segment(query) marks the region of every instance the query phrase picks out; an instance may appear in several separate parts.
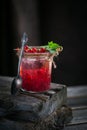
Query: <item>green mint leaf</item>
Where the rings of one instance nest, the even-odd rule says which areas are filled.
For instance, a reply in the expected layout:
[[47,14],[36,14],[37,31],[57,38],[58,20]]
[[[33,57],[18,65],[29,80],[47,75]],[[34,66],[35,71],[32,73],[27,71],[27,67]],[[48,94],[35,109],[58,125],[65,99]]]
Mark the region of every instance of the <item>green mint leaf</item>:
[[60,47],[60,45],[56,43],[55,44],[52,40],[51,42],[48,42],[48,45],[50,49],[55,50]]
[[41,47],[47,48],[45,49],[47,50],[51,53],[55,53],[57,48],[60,48],[63,47],[58,44],[53,42],[53,41],[49,41],[51,42],[48,42],[48,44]]

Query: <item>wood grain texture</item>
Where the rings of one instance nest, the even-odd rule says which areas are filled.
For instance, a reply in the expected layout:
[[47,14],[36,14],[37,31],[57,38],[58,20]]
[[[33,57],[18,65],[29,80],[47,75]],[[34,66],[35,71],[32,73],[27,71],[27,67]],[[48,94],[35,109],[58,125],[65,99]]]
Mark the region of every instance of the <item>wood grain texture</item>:
[[[72,112],[71,108],[65,105],[66,104],[67,94],[67,89],[65,85],[55,84],[51,84],[51,89],[48,91],[43,93],[39,93],[33,94],[37,96],[33,96],[28,93],[20,91],[14,96],[12,96],[10,92],[11,86],[10,88],[13,78],[4,77],[0,77],[0,129],[3,130],[8,130],[6,129],[15,130],[30,130],[48,130],[62,128],[64,127],[64,124],[68,123],[72,118]],[[46,100],[43,100],[39,97],[42,97]]]

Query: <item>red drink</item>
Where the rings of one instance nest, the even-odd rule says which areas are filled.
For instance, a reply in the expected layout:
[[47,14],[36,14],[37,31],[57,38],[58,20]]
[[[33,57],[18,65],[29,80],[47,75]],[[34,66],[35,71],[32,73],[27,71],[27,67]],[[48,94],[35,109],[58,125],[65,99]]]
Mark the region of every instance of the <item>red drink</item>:
[[[50,89],[51,75],[52,61],[54,65],[54,67],[56,67],[53,61],[53,58],[58,55],[59,55],[59,54],[63,49],[63,47],[58,44],[53,42],[53,41],[50,42],[47,43],[49,44],[42,46],[31,46],[33,47],[26,45],[24,47],[24,52],[21,63],[20,68],[20,76],[22,77],[23,85],[22,83],[22,88],[28,91],[33,91],[38,92],[42,91],[42,92],[47,90]],[[20,48],[17,48],[16,51],[17,51],[17,55],[19,56],[20,50]]]
[[37,91],[35,92],[45,91],[49,89],[50,88],[51,76],[52,61],[49,58],[49,53],[47,52],[43,53],[31,53],[23,56],[20,68],[20,76],[22,77],[23,81],[23,83],[22,88],[28,91]]

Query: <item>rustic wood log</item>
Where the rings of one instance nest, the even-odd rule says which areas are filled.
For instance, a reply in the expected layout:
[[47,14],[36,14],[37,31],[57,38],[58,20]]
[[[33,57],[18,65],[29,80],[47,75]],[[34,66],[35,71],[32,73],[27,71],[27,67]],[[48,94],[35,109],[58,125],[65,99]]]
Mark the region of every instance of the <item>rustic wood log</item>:
[[12,78],[8,79],[6,78],[4,82],[3,83],[3,79],[4,78],[0,79],[0,129],[3,130],[7,129],[7,128],[11,130],[24,130],[47,130],[63,128],[64,124],[68,123],[71,120],[72,116],[72,112],[70,108],[65,105],[66,104],[67,94],[67,90],[65,85],[55,84],[51,84],[51,88],[49,91],[42,93],[31,93],[24,91],[20,90],[17,95],[13,96],[12,96],[10,92],[10,88],[12,80]]
[[[70,108],[66,106],[62,106],[62,107],[55,111],[50,115],[42,120],[41,119],[34,122],[31,122],[27,120],[28,121],[19,120],[15,120],[15,117],[14,119],[8,116],[3,116],[5,117],[0,118],[0,129],[2,130],[6,130],[7,128],[11,130],[58,130],[63,129],[66,124],[71,121],[72,117],[72,112],[71,108]],[[20,115],[22,114],[24,113],[20,113]],[[14,116],[16,115],[11,115]]]

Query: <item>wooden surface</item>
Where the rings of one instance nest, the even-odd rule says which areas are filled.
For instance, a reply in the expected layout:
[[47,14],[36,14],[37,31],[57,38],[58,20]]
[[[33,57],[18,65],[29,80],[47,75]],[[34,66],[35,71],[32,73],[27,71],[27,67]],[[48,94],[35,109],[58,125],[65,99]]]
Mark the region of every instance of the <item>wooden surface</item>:
[[[69,106],[63,106],[60,108],[56,110],[47,116],[48,117],[43,120],[40,120],[39,123],[36,121],[36,123],[29,122],[29,119],[27,111],[26,114],[22,112],[23,113],[18,112],[20,111],[20,110],[15,114],[12,112],[11,114],[12,106],[14,109],[13,99],[14,97],[13,98],[10,94],[9,96],[11,82],[13,78],[4,77],[0,77],[0,87],[2,86],[3,87],[2,92],[0,88],[0,95],[0,97],[3,92],[3,101],[4,101],[3,103],[1,99],[0,102],[0,130],[6,130],[7,128],[13,130],[28,130],[30,127],[30,130],[37,130],[41,129],[42,130],[46,129],[48,130],[50,129],[55,130],[61,128],[63,128],[63,123],[64,121],[67,127],[67,128],[65,126],[65,130],[66,129],[70,127],[71,128],[73,128],[69,126],[71,126],[80,124],[86,124],[87,122],[87,86],[73,86],[67,87],[67,105]],[[27,109],[26,104],[24,108],[25,110]],[[22,95],[22,99],[24,97],[25,95]],[[63,114],[61,116],[61,110]],[[31,116],[30,119],[32,117],[32,113],[31,112]],[[73,113],[73,118],[72,118],[71,114],[72,115]],[[21,103],[21,98],[19,100]],[[25,121],[26,117],[28,117],[27,120],[26,119]],[[17,104],[17,100],[15,100],[16,102]],[[70,109],[72,106],[72,110]],[[10,112],[10,116],[8,116],[9,114]],[[68,114],[68,118],[66,118],[67,116]],[[24,104],[20,104],[23,105],[24,107]],[[16,106],[15,108],[18,109]],[[22,118],[21,115],[21,113],[22,114]],[[6,104],[7,101],[7,106]],[[35,112],[34,115],[35,117]],[[37,119],[37,115],[36,118]],[[64,101],[65,103],[65,100]],[[10,111],[7,111],[8,110]],[[21,119],[23,120],[20,120]],[[62,125],[59,125],[60,124]]]
[[[5,107],[3,107],[4,109],[8,106],[10,110],[10,112],[15,112],[15,119],[19,118],[24,120],[25,118],[25,120],[34,121],[44,118],[47,116],[49,116],[52,112],[57,110],[59,108],[66,103],[67,93],[66,87],[65,85],[61,85],[51,84],[51,89],[45,92],[41,93],[31,93],[21,90],[16,94],[18,95],[12,96],[10,90],[11,92],[11,83],[9,86],[8,82],[5,86],[5,82],[3,83],[1,83],[0,92],[0,101],[2,102],[1,104]],[[17,117],[16,115],[17,112]],[[20,112],[21,110],[21,114]],[[6,79],[7,81],[7,78]],[[2,80],[3,82],[3,79]]]
[[64,124],[67,124],[72,118],[72,111],[69,107],[65,105],[67,100],[67,90],[65,85],[55,84],[52,83],[51,85],[51,89],[46,92],[42,93],[33,93],[35,94],[23,91],[20,90],[18,94],[17,92],[17,95],[13,96],[10,91],[11,89],[11,83],[13,79],[13,78],[4,77],[0,77],[0,128],[3,129],[7,129],[7,127],[10,129],[15,129],[21,128],[18,130],[22,130],[23,128],[26,130],[27,130],[30,128],[32,130],[40,130],[38,129],[45,130],[54,129],[54,130],[58,128],[63,128]]
[[[67,125],[76,125],[87,124],[87,85],[81,85],[77,86],[71,86],[67,88],[67,106],[68,104],[71,108],[72,107],[73,120],[72,118],[72,121]],[[85,130],[87,127],[85,128],[83,129]]]

